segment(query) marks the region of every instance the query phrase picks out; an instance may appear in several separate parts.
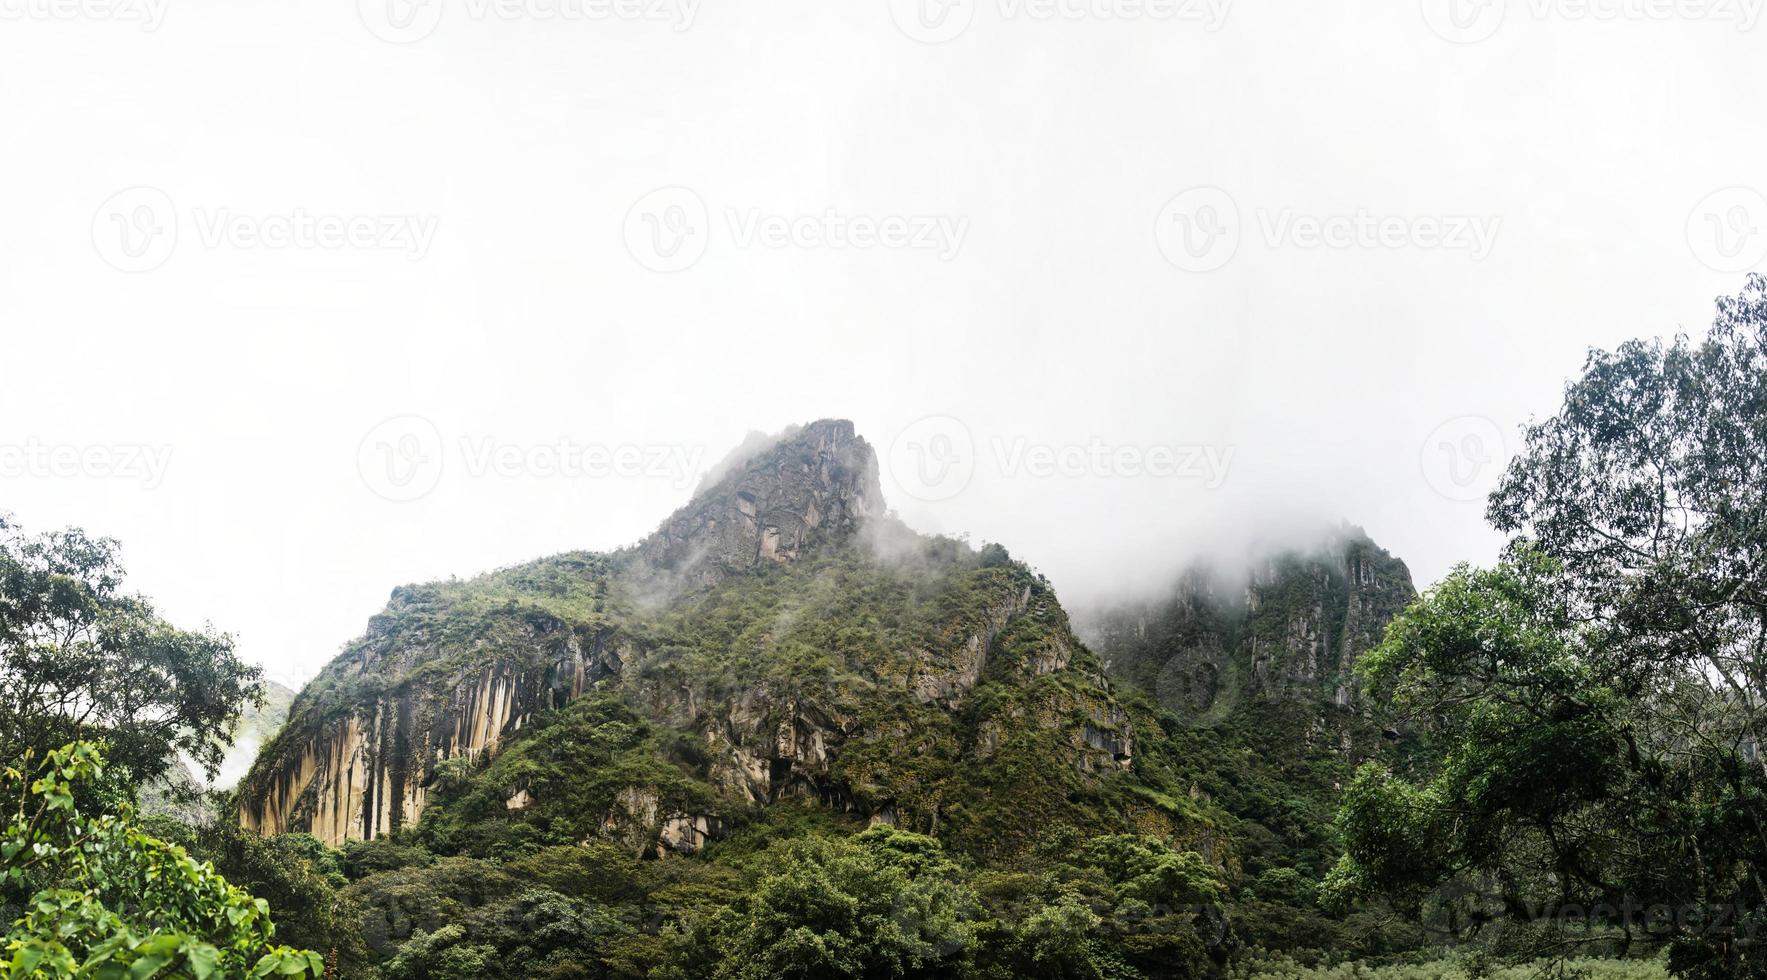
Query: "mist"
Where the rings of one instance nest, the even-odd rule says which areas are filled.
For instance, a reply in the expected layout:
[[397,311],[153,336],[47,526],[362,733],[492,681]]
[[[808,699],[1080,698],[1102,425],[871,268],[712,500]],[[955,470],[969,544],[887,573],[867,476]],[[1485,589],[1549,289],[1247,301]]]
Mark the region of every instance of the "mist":
[[1156,592],[1180,567],[1353,522],[1409,565],[1419,586],[1498,552],[1480,503],[1528,418],[1550,414],[1588,347],[1702,328],[1767,242],[1757,162],[1767,156],[1758,29],[1715,16],[1588,18],[1550,5],[1517,5],[1489,35],[1445,36],[1429,5],[1213,4],[1207,20],[1032,16],[1016,6],[976,6],[949,37],[892,16],[891,4],[694,6],[691,17],[580,22],[445,14],[424,33],[398,37],[351,4],[265,10],[197,0],[139,22],[24,14],[0,33],[0,127],[13,145],[0,240],[0,505],[30,531],[74,524],[121,539],[132,582],[179,625],[213,622],[278,679],[306,678],[358,633],[396,585],[479,572],[567,549],[617,549],[652,531],[745,438],[826,417],[849,418],[878,451],[887,505],[916,530],[999,542],[1049,577],[1069,608]]

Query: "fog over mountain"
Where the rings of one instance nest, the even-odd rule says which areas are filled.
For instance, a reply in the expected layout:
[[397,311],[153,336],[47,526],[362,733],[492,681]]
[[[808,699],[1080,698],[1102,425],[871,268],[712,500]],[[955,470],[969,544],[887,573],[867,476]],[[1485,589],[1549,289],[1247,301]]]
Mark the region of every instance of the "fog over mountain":
[[[311,676],[404,583],[474,573],[566,549],[619,547],[654,528],[747,433],[845,417],[879,450],[886,501],[914,528],[1004,542],[1078,608],[1103,595],[1148,589],[1191,559],[1350,520],[1408,564],[1420,586],[1496,548],[1476,501],[1525,418],[1551,412],[1586,348],[1708,323],[1711,297],[1735,292],[1766,220],[1728,190],[1760,178],[1759,34],[1723,13],[1673,19],[1517,3],[1487,37],[1444,37],[1430,5],[1225,4],[1209,22],[1034,15],[1017,5],[979,6],[951,38],[921,36],[887,4],[698,6],[671,21],[547,21],[447,11],[429,34],[391,43],[350,3],[273,12],[202,0],[161,10],[164,22],[21,20],[0,34],[9,88],[0,123],[14,149],[0,245],[0,504],[31,529],[76,523],[123,539],[134,581],[176,622],[211,620],[284,680]],[[78,92],[80,116],[42,108]]]

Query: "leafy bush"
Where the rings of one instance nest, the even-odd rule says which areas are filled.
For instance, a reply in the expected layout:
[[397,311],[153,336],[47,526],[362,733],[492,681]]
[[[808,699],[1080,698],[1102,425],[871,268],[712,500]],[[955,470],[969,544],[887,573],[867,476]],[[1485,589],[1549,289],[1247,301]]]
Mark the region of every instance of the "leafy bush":
[[117,806],[117,814],[86,818],[75,805],[76,790],[99,783],[103,774],[103,753],[92,743],[78,742],[50,751],[39,766],[26,761],[0,773],[0,794],[20,800],[0,834],[0,896],[8,905],[23,896],[24,914],[6,935],[3,948],[10,977],[174,977],[207,978],[321,975],[325,967],[319,954],[270,944],[274,933],[267,904],[227,882],[208,865],[193,860],[184,849],[149,836],[133,823],[127,804]]

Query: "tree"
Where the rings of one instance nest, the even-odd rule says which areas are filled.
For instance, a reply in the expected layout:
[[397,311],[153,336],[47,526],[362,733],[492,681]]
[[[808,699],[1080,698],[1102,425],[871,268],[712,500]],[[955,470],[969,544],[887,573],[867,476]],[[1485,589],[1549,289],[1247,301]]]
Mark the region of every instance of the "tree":
[[990,936],[985,955],[996,973],[1094,980],[1142,977],[1205,977],[1219,974],[1231,947],[1231,935],[1222,909],[1223,885],[1219,870],[1197,852],[1179,851],[1157,837],[1127,833],[1086,838],[1075,828],[1055,828],[1039,844],[1034,866],[1039,870],[1029,891],[1010,896],[991,886],[985,900],[1006,928]]
[[880,827],[851,839],[810,837],[781,845],[770,853],[752,890],[734,906],[721,911],[697,934],[686,937],[673,960],[685,975],[708,975],[735,980],[752,978],[921,977],[966,975],[973,953],[975,923],[982,911],[974,894],[955,877],[956,869],[933,838]]
[[48,752],[40,765],[25,763],[0,772],[0,794],[19,801],[0,829],[0,904],[22,906],[24,912],[0,945],[8,977],[179,978],[320,976],[325,966],[317,953],[270,945],[274,931],[265,903],[230,884],[209,866],[192,860],[183,849],[149,836],[133,823],[127,803],[117,803],[118,813],[94,818],[82,815],[75,804],[77,789],[103,790],[103,754],[91,743],[77,742]]
[[1377,695],[1406,716],[1424,744],[1421,764],[1409,773],[1366,767],[1347,790],[1339,821],[1347,852],[1327,887],[1339,900],[1371,890],[1417,898],[1457,883],[1480,882],[1472,919],[1524,919],[1553,943],[1567,942],[1566,922],[1591,922],[1626,942],[1639,935],[1670,940],[1673,969],[1687,977],[1767,976],[1767,959],[1752,941],[1767,912],[1767,692],[1767,280],[1753,275],[1741,296],[1719,300],[1717,321],[1702,342],[1630,342],[1611,352],[1593,351],[1557,415],[1527,428],[1524,446],[1490,500],[1489,520],[1513,540],[1494,570],[1458,569],[1392,624],[1384,642],[1358,666]]
[[40,753],[78,738],[103,741],[110,764],[137,785],[164,777],[183,754],[213,778],[243,707],[262,699],[261,671],[236,657],[231,638],[208,629],[194,633],[174,628],[159,617],[146,599],[123,592],[124,574],[116,542],[73,529],[26,537],[0,516],[0,757],[10,757],[29,747]]
[[154,833],[185,846],[194,856],[213,865],[227,880],[266,902],[278,926],[278,936],[294,946],[316,949],[334,958],[345,975],[352,976],[364,971],[372,958],[361,936],[360,911],[338,892],[346,884],[339,853],[307,833],[288,833],[266,838],[222,818],[194,829],[174,824],[169,833]]

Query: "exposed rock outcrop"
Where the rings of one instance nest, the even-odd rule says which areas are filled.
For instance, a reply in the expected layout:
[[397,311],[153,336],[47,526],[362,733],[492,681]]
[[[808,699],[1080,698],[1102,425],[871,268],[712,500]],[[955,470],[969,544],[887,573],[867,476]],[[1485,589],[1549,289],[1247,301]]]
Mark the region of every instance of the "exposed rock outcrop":
[[[561,555],[464,581],[400,588],[368,630],[299,694],[286,727],[264,750],[238,792],[240,823],[265,834],[302,829],[331,844],[386,835],[415,824],[438,800],[477,785],[489,819],[544,822],[550,834],[602,835],[646,856],[694,853],[740,818],[786,800],[809,801],[853,819],[939,830],[956,818],[946,798],[1009,786],[1036,813],[1082,815],[1077,801],[1105,799],[1104,779],[1134,778],[1137,719],[1116,700],[1099,664],[1073,634],[1048,584],[996,545],[979,553],[960,541],[923,538],[885,516],[873,451],[848,422],[824,420],[745,447],[652,535],[621,553]],[[502,774],[498,760],[519,758],[538,728],[599,703],[613,713]],[[1140,811],[1135,826],[1172,827],[1188,815],[1121,788]],[[961,819],[982,822],[991,801],[971,802]],[[1042,825],[1032,819],[998,837],[1034,835]]]
[[765,562],[786,562],[796,557],[818,532],[834,534],[850,530],[865,518],[884,512],[875,454],[847,420],[824,420],[788,431],[763,449],[750,446],[738,451],[742,458],[719,464],[724,476],[670,516],[632,554],[632,573],[661,583],[687,586],[707,584],[730,572]]
[[1266,554],[1237,575],[1199,567],[1183,574],[1168,595],[1156,601],[1124,605],[1093,616],[1085,631],[1114,676],[1138,683],[1183,718],[1204,719],[1254,702],[1285,701],[1350,710],[1360,708],[1360,698],[1352,668],[1357,657],[1380,641],[1386,625],[1416,594],[1405,564],[1374,544],[1360,529],[1345,524],[1311,547]]
[[[256,763],[239,790],[241,826],[268,834],[302,829],[332,844],[394,832],[421,816],[436,767],[449,759],[471,759],[493,752],[535,712],[560,706],[600,678],[618,672],[619,657],[605,632],[584,637],[556,621],[527,631],[527,650],[425,676],[419,669],[434,650],[423,639],[393,625],[399,605],[413,596],[396,594],[388,614],[378,617],[367,637],[343,655],[296,702],[296,714]],[[407,678],[391,690],[378,691],[376,681],[389,675]]]
[[[451,600],[433,585],[396,589],[385,613],[371,621],[368,633],[325,669],[296,701],[285,734],[267,747],[240,788],[241,825],[270,834],[301,828],[332,844],[394,832],[420,817],[436,767],[447,760],[491,754],[536,711],[559,707],[639,656],[636,646],[603,623],[489,609],[467,632],[451,621],[430,629],[425,616]],[[767,449],[735,464],[635,548],[601,561],[585,562],[580,572],[629,593],[640,606],[657,604],[688,588],[755,565],[791,561],[820,534],[849,533],[864,517],[883,511],[875,456],[845,420],[826,420],[788,431]]]

